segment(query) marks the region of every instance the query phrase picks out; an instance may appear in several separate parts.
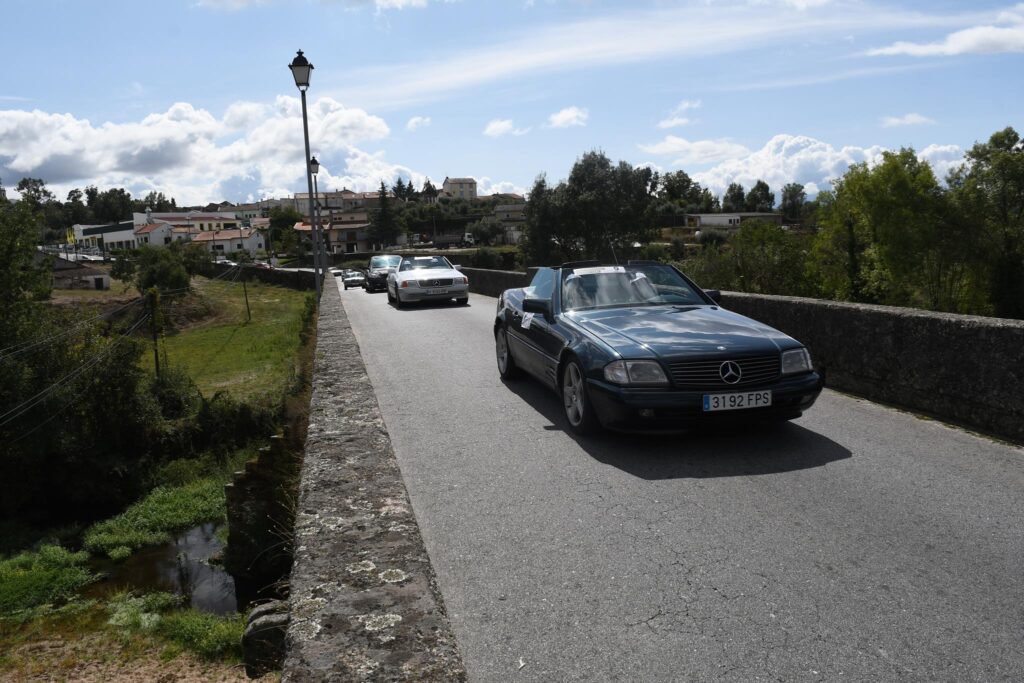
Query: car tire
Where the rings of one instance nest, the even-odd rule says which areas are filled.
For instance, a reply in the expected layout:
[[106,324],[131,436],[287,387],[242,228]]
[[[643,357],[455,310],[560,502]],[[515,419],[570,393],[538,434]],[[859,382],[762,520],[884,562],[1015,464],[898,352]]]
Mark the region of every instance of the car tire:
[[395,301],[394,301],[396,308],[403,308],[405,305],[401,298],[400,293],[396,289],[395,297]]
[[386,290],[387,298],[389,303],[394,303],[396,298],[392,295],[390,287],[389,286]]
[[459,305],[468,305],[469,301],[468,297],[464,298],[457,298],[455,302]]
[[563,405],[563,412],[571,430],[579,435],[586,435],[594,433],[600,426],[589,396],[585,375],[577,360],[573,357],[565,365],[560,377],[560,393]]
[[499,375],[502,380],[513,380],[522,376],[522,371],[516,364],[510,350],[508,342],[507,328],[503,325],[496,329],[495,336],[495,349]]

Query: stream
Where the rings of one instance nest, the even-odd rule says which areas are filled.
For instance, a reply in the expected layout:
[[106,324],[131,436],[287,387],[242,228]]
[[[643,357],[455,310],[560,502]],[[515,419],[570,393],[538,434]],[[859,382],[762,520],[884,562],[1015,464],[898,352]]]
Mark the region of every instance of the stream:
[[129,590],[139,593],[162,591],[176,594],[185,597],[185,606],[217,615],[231,614],[247,606],[246,601],[239,605],[234,578],[217,563],[211,564],[210,558],[219,558],[225,544],[216,535],[221,525],[206,523],[186,531],[169,543],[140,549],[124,561],[118,562],[107,559],[92,559],[92,568],[105,577],[86,588],[86,595],[96,597],[107,595],[122,590]]

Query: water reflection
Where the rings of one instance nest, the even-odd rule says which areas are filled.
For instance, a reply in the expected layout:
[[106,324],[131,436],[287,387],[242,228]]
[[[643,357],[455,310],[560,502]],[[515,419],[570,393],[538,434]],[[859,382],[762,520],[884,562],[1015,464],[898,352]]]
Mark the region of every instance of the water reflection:
[[95,570],[105,575],[104,579],[90,587],[89,594],[107,594],[122,590],[141,592],[162,591],[184,596],[186,605],[202,611],[220,615],[236,612],[239,606],[236,594],[234,579],[218,564],[210,564],[210,558],[218,558],[225,544],[217,537],[218,525],[208,523],[196,527],[178,536],[173,542],[141,549],[121,563],[105,559],[95,560],[93,564]]

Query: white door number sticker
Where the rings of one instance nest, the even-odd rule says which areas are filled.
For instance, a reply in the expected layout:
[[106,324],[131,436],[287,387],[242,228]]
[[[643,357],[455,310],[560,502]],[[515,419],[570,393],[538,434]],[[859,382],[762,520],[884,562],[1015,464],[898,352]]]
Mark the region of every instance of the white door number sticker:
[[534,313],[524,313],[522,321],[522,329],[529,329],[532,323],[534,317]]

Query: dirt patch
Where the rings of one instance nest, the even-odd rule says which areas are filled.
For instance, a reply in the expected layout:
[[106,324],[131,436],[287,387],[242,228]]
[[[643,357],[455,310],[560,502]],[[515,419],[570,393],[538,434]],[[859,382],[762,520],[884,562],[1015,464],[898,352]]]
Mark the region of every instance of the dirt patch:
[[[0,671],[0,679],[22,681],[61,681],[147,683],[185,683],[249,681],[241,664],[203,661],[186,652],[175,653],[172,649],[148,638],[132,637],[119,637],[111,633],[102,632],[61,639],[39,640],[23,644],[6,653]],[[276,674],[257,679],[268,683],[279,680]]]

